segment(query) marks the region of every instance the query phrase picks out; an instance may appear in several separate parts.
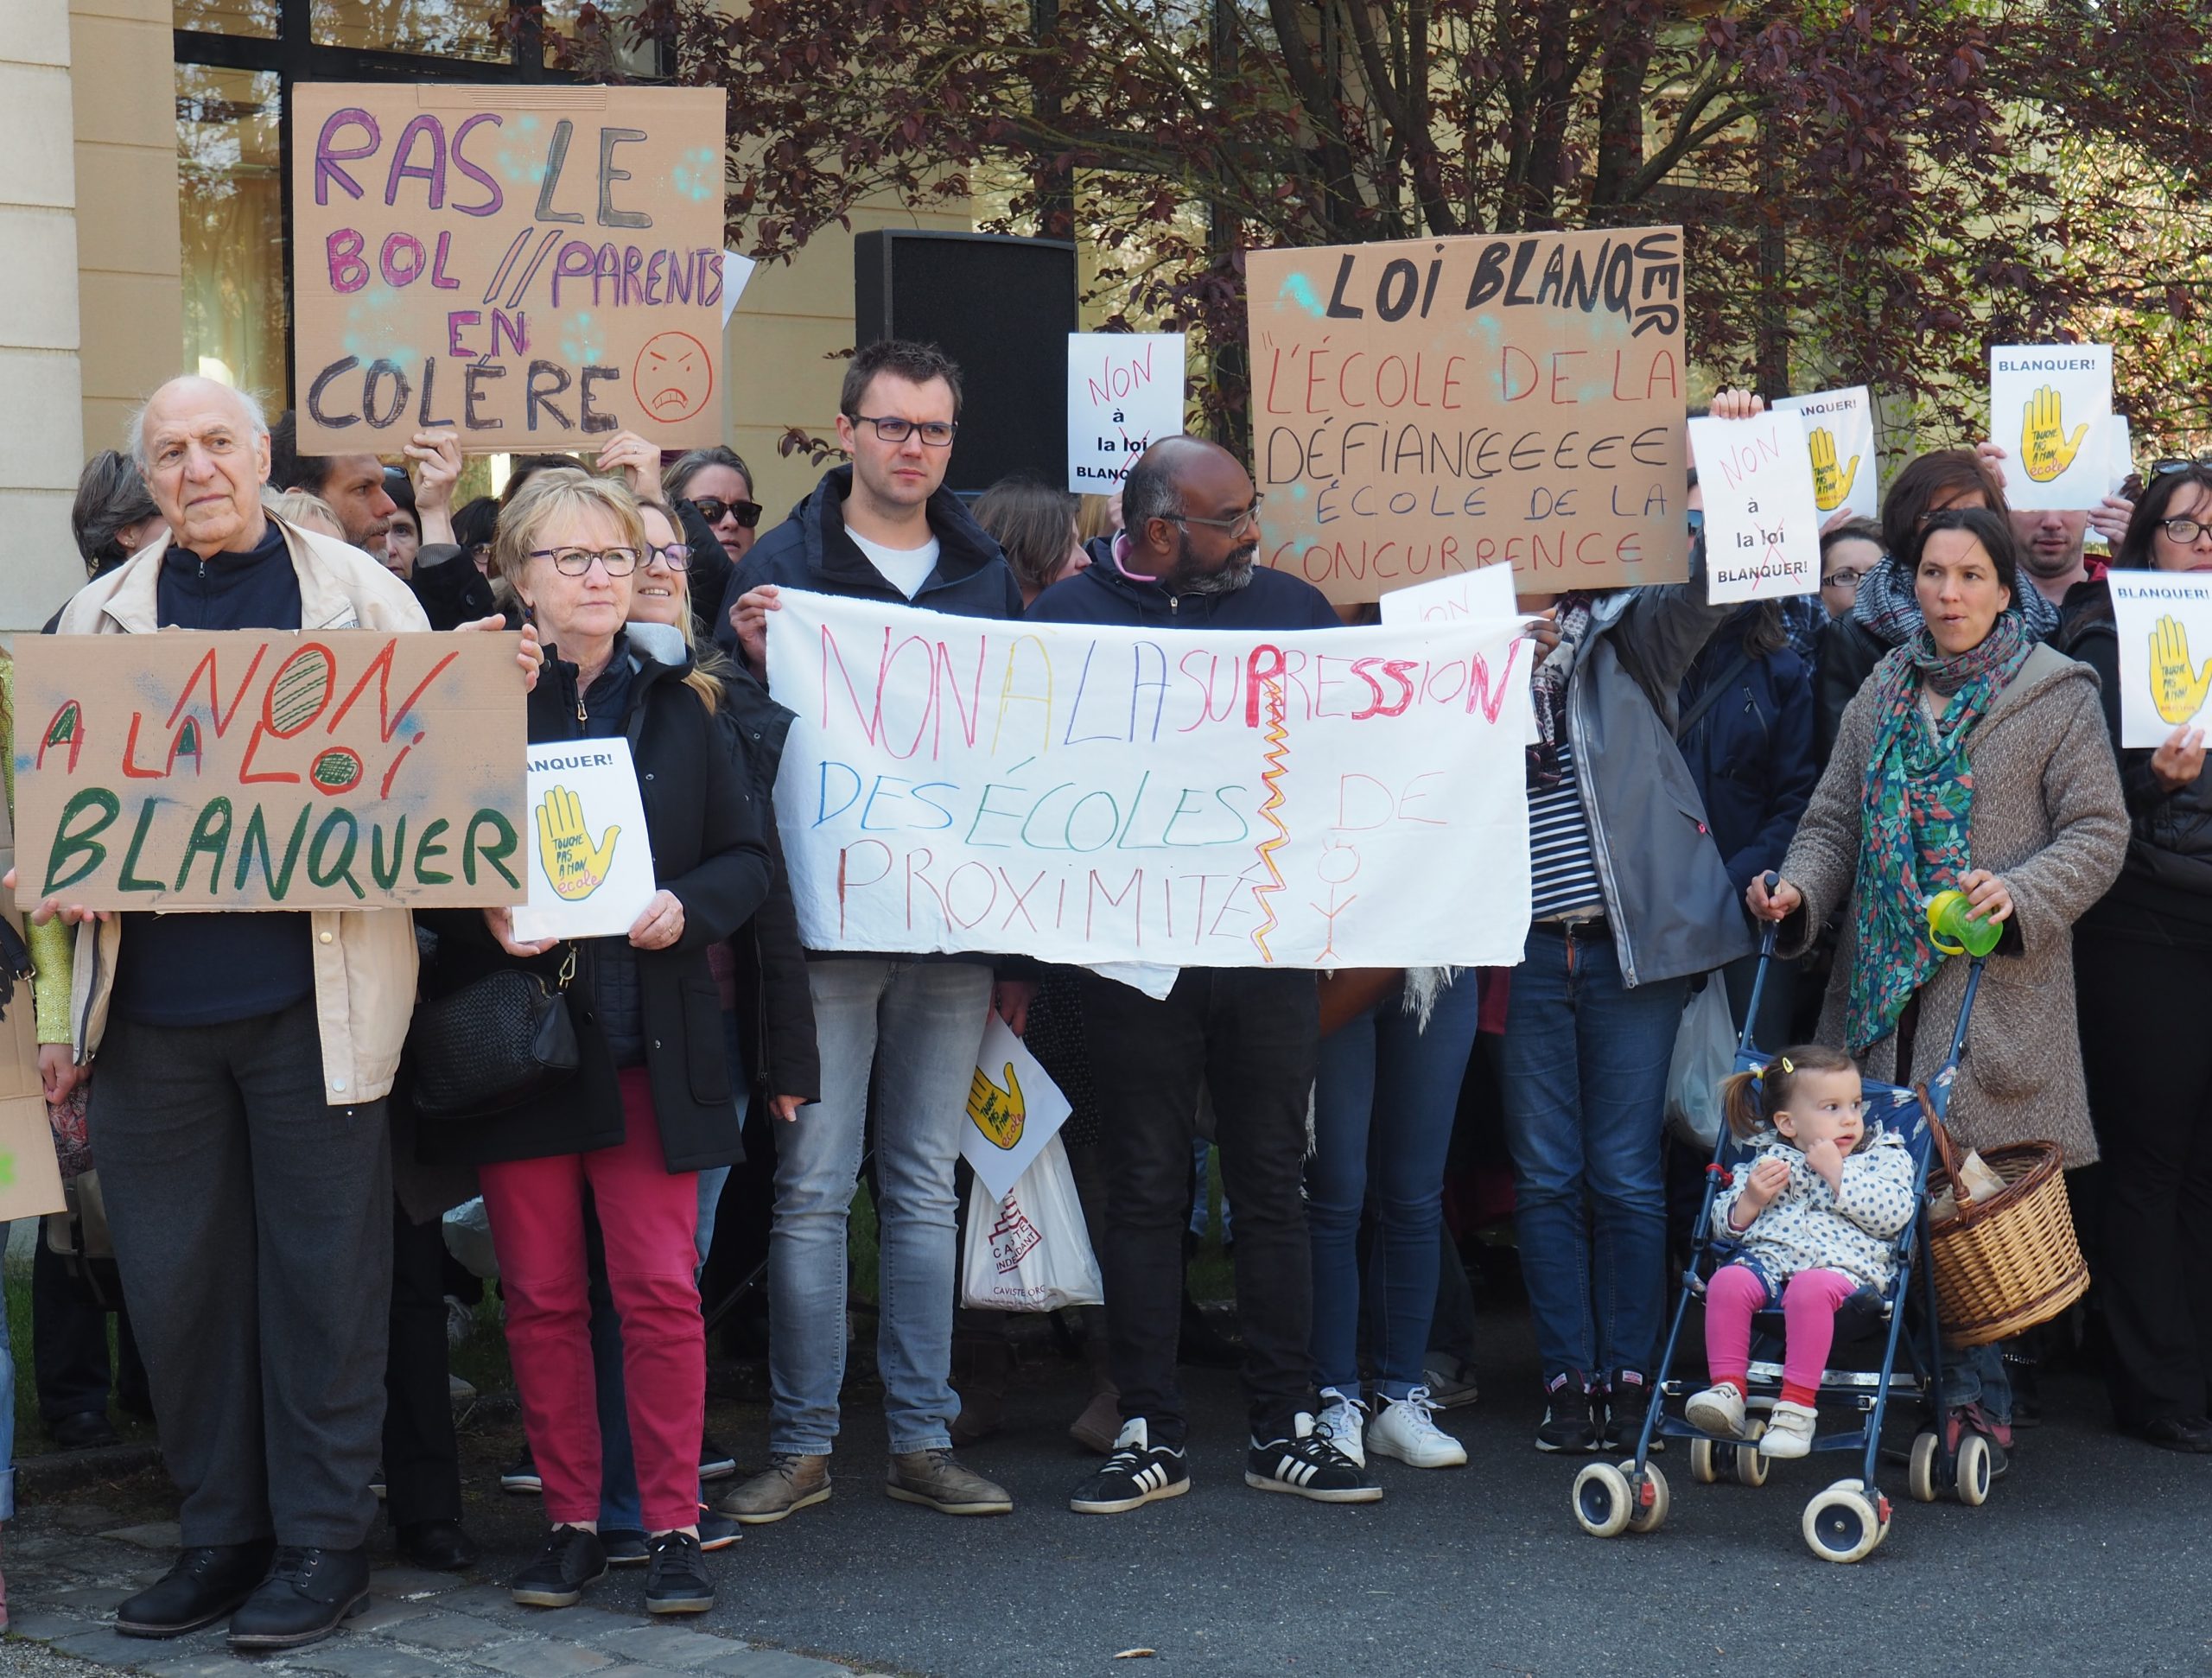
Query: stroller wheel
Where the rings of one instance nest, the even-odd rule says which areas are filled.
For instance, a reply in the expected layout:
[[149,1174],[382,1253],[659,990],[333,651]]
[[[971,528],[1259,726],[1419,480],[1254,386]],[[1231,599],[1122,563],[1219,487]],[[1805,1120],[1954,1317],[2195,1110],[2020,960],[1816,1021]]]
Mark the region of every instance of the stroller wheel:
[[1807,1505],[1802,1524],[1803,1536],[1815,1557],[1840,1563],[1852,1563],[1864,1559],[1880,1543],[1886,1527],[1885,1510],[1862,1489],[1860,1481],[1853,1479],[1837,1482],[1815,1496]]
[[1593,1462],[1581,1469],[1573,1485],[1573,1500],[1576,1518],[1585,1531],[1594,1536],[1611,1539],[1626,1530],[1637,1505],[1627,1474],[1611,1463]]
[[1689,1443],[1689,1459],[1691,1477],[1696,1484],[1708,1485],[1716,1484],[1720,1478],[1719,1465],[1716,1459],[1716,1449],[1713,1440],[1703,1438],[1694,1438]]
[[1762,1455],[1755,1444],[1743,1444],[1734,1447],[1734,1475],[1740,1484],[1754,1488],[1761,1487],[1765,1484],[1770,1471],[1770,1459]]
[[1656,1465],[1648,1462],[1640,1478],[1632,1472],[1632,1465],[1623,1464],[1624,1471],[1628,1471],[1634,1499],[1627,1529],[1633,1533],[1643,1534],[1656,1530],[1663,1523],[1670,1510],[1670,1495],[1666,1479]]
[[1969,1507],[1979,1507],[1986,1501],[1993,1475],[1987,1440],[1980,1433],[1969,1429],[1961,1435],[1956,1459],[1955,1492],[1960,1501]]
[[1908,1470],[1908,1490],[1914,1498],[1923,1503],[1932,1503],[1937,1498],[1940,1490],[1937,1475],[1937,1465],[1941,1447],[1939,1436],[1932,1432],[1923,1432],[1916,1436],[1910,1449]]

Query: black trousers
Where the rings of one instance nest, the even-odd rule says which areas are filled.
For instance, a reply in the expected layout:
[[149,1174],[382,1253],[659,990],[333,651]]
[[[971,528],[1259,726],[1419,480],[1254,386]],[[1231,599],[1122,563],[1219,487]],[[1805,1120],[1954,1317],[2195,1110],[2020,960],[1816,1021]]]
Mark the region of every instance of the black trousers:
[[392,1281],[385,1387],[386,1401],[382,1434],[388,1518],[394,1529],[431,1521],[459,1521],[462,1513],[457,1444],[452,1417],[443,1263],[445,1250],[441,1220],[416,1225],[394,1201]]
[[67,1262],[48,1248],[41,1228],[35,1250],[32,1280],[32,1355],[39,1414],[48,1427],[68,1417],[88,1413],[106,1413],[112,1378],[115,1396],[125,1410],[141,1415],[152,1414],[147,1379],[125,1306],[116,1308],[117,1342],[111,1367],[107,1330],[107,1311],[93,1302],[67,1273]]
[[1278,1437],[1312,1401],[1309,1344],[1313,1293],[1301,1179],[1318,1039],[1318,994],[1310,971],[1185,969],[1166,1000],[1155,1001],[1134,988],[1085,973],[1081,994],[1107,1162],[1107,1227],[1102,1257],[1112,1368],[1124,1419],[1146,1418],[1154,1443],[1179,1444],[1185,1427],[1176,1375],[1194,1116],[1202,1084],[1212,1096],[1226,1195],[1235,1209],[1238,1323],[1245,1343],[1243,1376],[1255,1437]]
[[2204,1027],[2203,1002],[2212,993],[2212,948],[2184,948],[2076,929],[2075,951],[2084,1071],[2103,1161],[2098,1260],[2093,1270],[2113,1348],[2107,1378],[2116,1419],[2124,1428],[2206,1414],[2212,1369],[2212,1033]]

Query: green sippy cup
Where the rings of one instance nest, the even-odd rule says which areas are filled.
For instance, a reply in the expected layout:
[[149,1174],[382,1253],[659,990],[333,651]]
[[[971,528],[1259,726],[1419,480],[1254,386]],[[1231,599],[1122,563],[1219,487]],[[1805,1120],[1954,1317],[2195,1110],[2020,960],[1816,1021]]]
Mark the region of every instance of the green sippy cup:
[[2003,925],[1974,914],[1964,893],[1955,888],[1938,893],[1926,902],[1926,914],[1932,944],[1945,955],[1970,954],[1977,958],[1986,957],[1997,947],[2003,936]]

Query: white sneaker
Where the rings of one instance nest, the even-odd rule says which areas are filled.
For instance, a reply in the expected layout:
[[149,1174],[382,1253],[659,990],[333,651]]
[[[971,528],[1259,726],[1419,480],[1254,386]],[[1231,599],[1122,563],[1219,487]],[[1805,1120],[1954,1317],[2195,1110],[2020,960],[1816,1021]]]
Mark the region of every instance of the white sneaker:
[[1417,1468],[1430,1469],[1464,1466],[1469,1459],[1462,1443],[1437,1427],[1432,1417],[1436,1408],[1427,1387],[1415,1388],[1404,1398],[1389,1402],[1369,1427],[1368,1442],[1376,1452]]
[[1744,1439],[1745,1421],[1745,1398],[1732,1382],[1723,1382],[1694,1394],[1686,1403],[1684,1414],[1688,1423],[1703,1433],[1722,1439]]
[[1761,1455],[1776,1459],[1801,1459],[1809,1454],[1815,1430],[1816,1412],[1811,1408],[1787,1402],[1778,1402],[1773,1408],[1767,1427],[1758,1445]]
[[1316,1421],[1313,1432],[1358,1467],[1365,1467],[1364,1433],[1365,1405],[1335,1389],[1321,1391],[1322,1410]]

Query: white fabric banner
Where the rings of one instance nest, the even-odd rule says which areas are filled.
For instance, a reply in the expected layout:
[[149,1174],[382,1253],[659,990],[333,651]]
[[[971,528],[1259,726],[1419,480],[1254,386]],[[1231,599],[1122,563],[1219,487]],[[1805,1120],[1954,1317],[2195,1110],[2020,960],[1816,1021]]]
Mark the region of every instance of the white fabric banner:
[[1524,753],[1530,651],[1515,620],[1274,633],[1001,623],[786,590],[767,623],[772,693],[795,713],[776,791],[777,813],[804,944],[819,950],[1014,953],[1071,963],[1343,967],[1513,964],[1522,954],[1530,904]]

